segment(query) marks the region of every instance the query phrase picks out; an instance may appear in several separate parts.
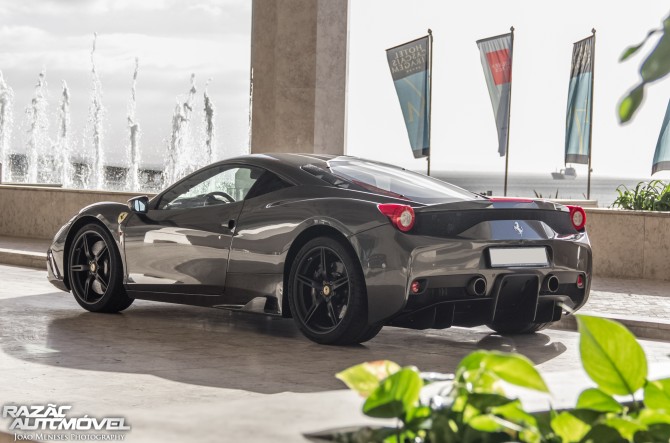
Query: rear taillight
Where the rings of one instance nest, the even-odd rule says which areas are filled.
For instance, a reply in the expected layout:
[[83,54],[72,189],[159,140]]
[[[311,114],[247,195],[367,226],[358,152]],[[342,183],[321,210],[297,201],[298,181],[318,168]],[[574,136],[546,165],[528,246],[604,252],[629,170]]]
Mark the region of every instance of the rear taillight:
[[586,216],[585,212],[582,207],[578,206],[574,206],[568,205],[567,207],[569,208],[571,221],[575,229],[579,231],[583,230],[585,226],[586,220]]
[[415,220],[415,214],[413,208],[407,205],[397,204],[378,204],[378,208],[382,214],[388,217],[396,228],[403,232],[407,232],[413,227]]

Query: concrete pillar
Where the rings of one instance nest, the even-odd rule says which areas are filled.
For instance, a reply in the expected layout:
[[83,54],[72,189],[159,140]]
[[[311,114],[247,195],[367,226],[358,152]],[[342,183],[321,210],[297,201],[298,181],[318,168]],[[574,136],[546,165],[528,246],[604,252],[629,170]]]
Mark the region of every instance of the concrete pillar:
[[348,23],[348,0],[253,0],[251,51],[252,85],[251,152],[295,152],[341,154],[345,152]]

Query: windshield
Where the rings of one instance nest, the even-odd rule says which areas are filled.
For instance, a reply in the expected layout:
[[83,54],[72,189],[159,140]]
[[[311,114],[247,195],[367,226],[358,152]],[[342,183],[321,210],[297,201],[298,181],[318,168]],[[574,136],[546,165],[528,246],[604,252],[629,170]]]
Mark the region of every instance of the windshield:
[[440,180],[393,166],[384,164],[355,159],[337,160],[328,161],[331,173],[338,178],[354,185],[360,189],[375,193],[418,202],[426,204],[431,204],[467,200],[473,200],[482,198],[475,194]]

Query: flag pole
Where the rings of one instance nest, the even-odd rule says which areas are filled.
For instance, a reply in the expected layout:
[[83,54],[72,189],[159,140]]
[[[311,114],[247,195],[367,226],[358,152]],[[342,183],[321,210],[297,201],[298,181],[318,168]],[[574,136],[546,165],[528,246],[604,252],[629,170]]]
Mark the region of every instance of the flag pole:
[[587,200],[590,200],[591,185],[592,161],[592,153],[593,147],[592,143],[593,121],[593,106],[594,90],[595,68],[595,54],[596,36],[596,32],[595,28],[592,29],[593,39],[593,46],[591,56],[592,69],[591,74],[591,92],[590,109],[589,113],[590,117],[589,132],[589,145],[588,168],[587,191]]
[[[432,72],[433,50],[433,39],[432,30],[429,28],[427,32],[429,37],[429,67],[428,71],[429,91],[429,106],[428,110],[429,114],[429,118],[428,122],[429,128],[429,140],[431,140],[432,128]],[[432,140],[429,144],[429,150],[427,158],[427,176],[430,176],[431,164],[431,150]]]
[[510,148],[509,143],[509,139],[511,115],[511,108],[512,86],[512,79],[513,57],[514,35],[514,26],[510,27],[511,35],[511,56],[510,77],[510,88],[508,106],[508,125],[506,137],[507,137],[506,143],[505,162],[504,194],[504,196],[507,196],[508,182],[508,176],[509,154]]

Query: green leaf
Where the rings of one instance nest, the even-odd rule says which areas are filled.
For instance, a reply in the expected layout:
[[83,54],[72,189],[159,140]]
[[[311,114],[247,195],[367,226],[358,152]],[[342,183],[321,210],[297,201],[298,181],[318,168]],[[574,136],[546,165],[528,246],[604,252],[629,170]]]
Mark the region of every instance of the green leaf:
[[670,414],[670,378],[653,381],[649,381],[646,386],[644,392],[644,400],[645,406],[649,408],[667,410]]
[[489,353],[488,351],[478,350],[471,353],[465,356],[457,366],[457,370],[465,370],[470,371],[479,369],[483,360]]
[[523,425],[525,427],[538,428],[538,419],[524,410],[520,401],[515,399],[515,401],[502,406],[497,407],[491,410],[491,413],[498,415],[511,422]]
[[491,371],[501,379],[507,382],[518,386],[543,392],[549,392],[549,389],[539,373],[528,358],[519,354],[513,354],[491,351],[484,358],[482,363],[486,370]]
[[670,70],[670,36],[667,31],[659,40],[656,46],[643,63],[640,69],[640,73],[643,80],[649,83],[660,79],[667,75]]
[[634,436],[636,432],[646,430],[647,428],[644,424],[639,423],[629,416],[619,417],[613,416],[615,417],[609,417],[605,419],[604,424],[616,430],[625,440],[632,441]]
[[660,411],[655,410],[651,409],[643,409],[638,416],[638,421],[642,424],[646,425],[661,424],[666,424],[670,425],[670,412]]
[[467,398],[468,403],[483,412],[488,412],[490,408],[494,408],[516,401],[505,396],[497,394],[481,393],[470,393]]
[[384,379],[396,372],[400,370],[400,366],[391,361],[385,360],[366,362],[349,368],[336,374],[336,378],[341,380],[351,389],[357,392],[364,397],[368,397],[379,385],[379,381]]
[[628,122],[632,117],[641,104],[644,97],[644,91],[645,83],[643,82],[630,91],[626,97],[620,102],[618,110],[618,115],[620,123]]
[[363,412],[369,416],[379,418],[400,418],[404,417],[410,409],[415,408],[418,401],[420,391],[423,386],[423,382],[418,371],[412,367],[405,367],[382,381],[367,399],[363,406]]
[[635,443],[663,442],[670,442],[670,424],[654,424],[649,426],[647,430],[641,431],[636,432],[634,438]]
[[582,315],[577,315],[580,335],[580,351],[583,365],[586,372],[602,391],[612,395],[631,395],[644,385],[647,375],[647,361],[644,352],[632,333],[619,323],[607,319]]
[[620,434],[614,429],[608,426],[601,424],[596,424],[592,428],[581,441],[588,443],[620,443],[625,442],[622,438]]
[[495,416],[489,415],[478,415],[468,422],[468,425],[474,429],[483,432],[487,432],[489,433],[501,431],[504,428],[497,421]]
[[576,407],[579,409],[587,409],[602,412],[619,412],[623,410],[622,405],[613,398],[613,397],[597,388],[585,389],[580,395]]
[[620,58],[619,63],[624,61],[638,51],[648,40],[652,36],[656,33],[661,31],[661,29],[654,29],[650,30],[642,42],[637,45],[628,47],[623,53]]
[[563,443],[578,442],[591,430],[591,426],[578,419],[568,412],[562,412],[551,420],[551,426],[555,433],[561,438]]

